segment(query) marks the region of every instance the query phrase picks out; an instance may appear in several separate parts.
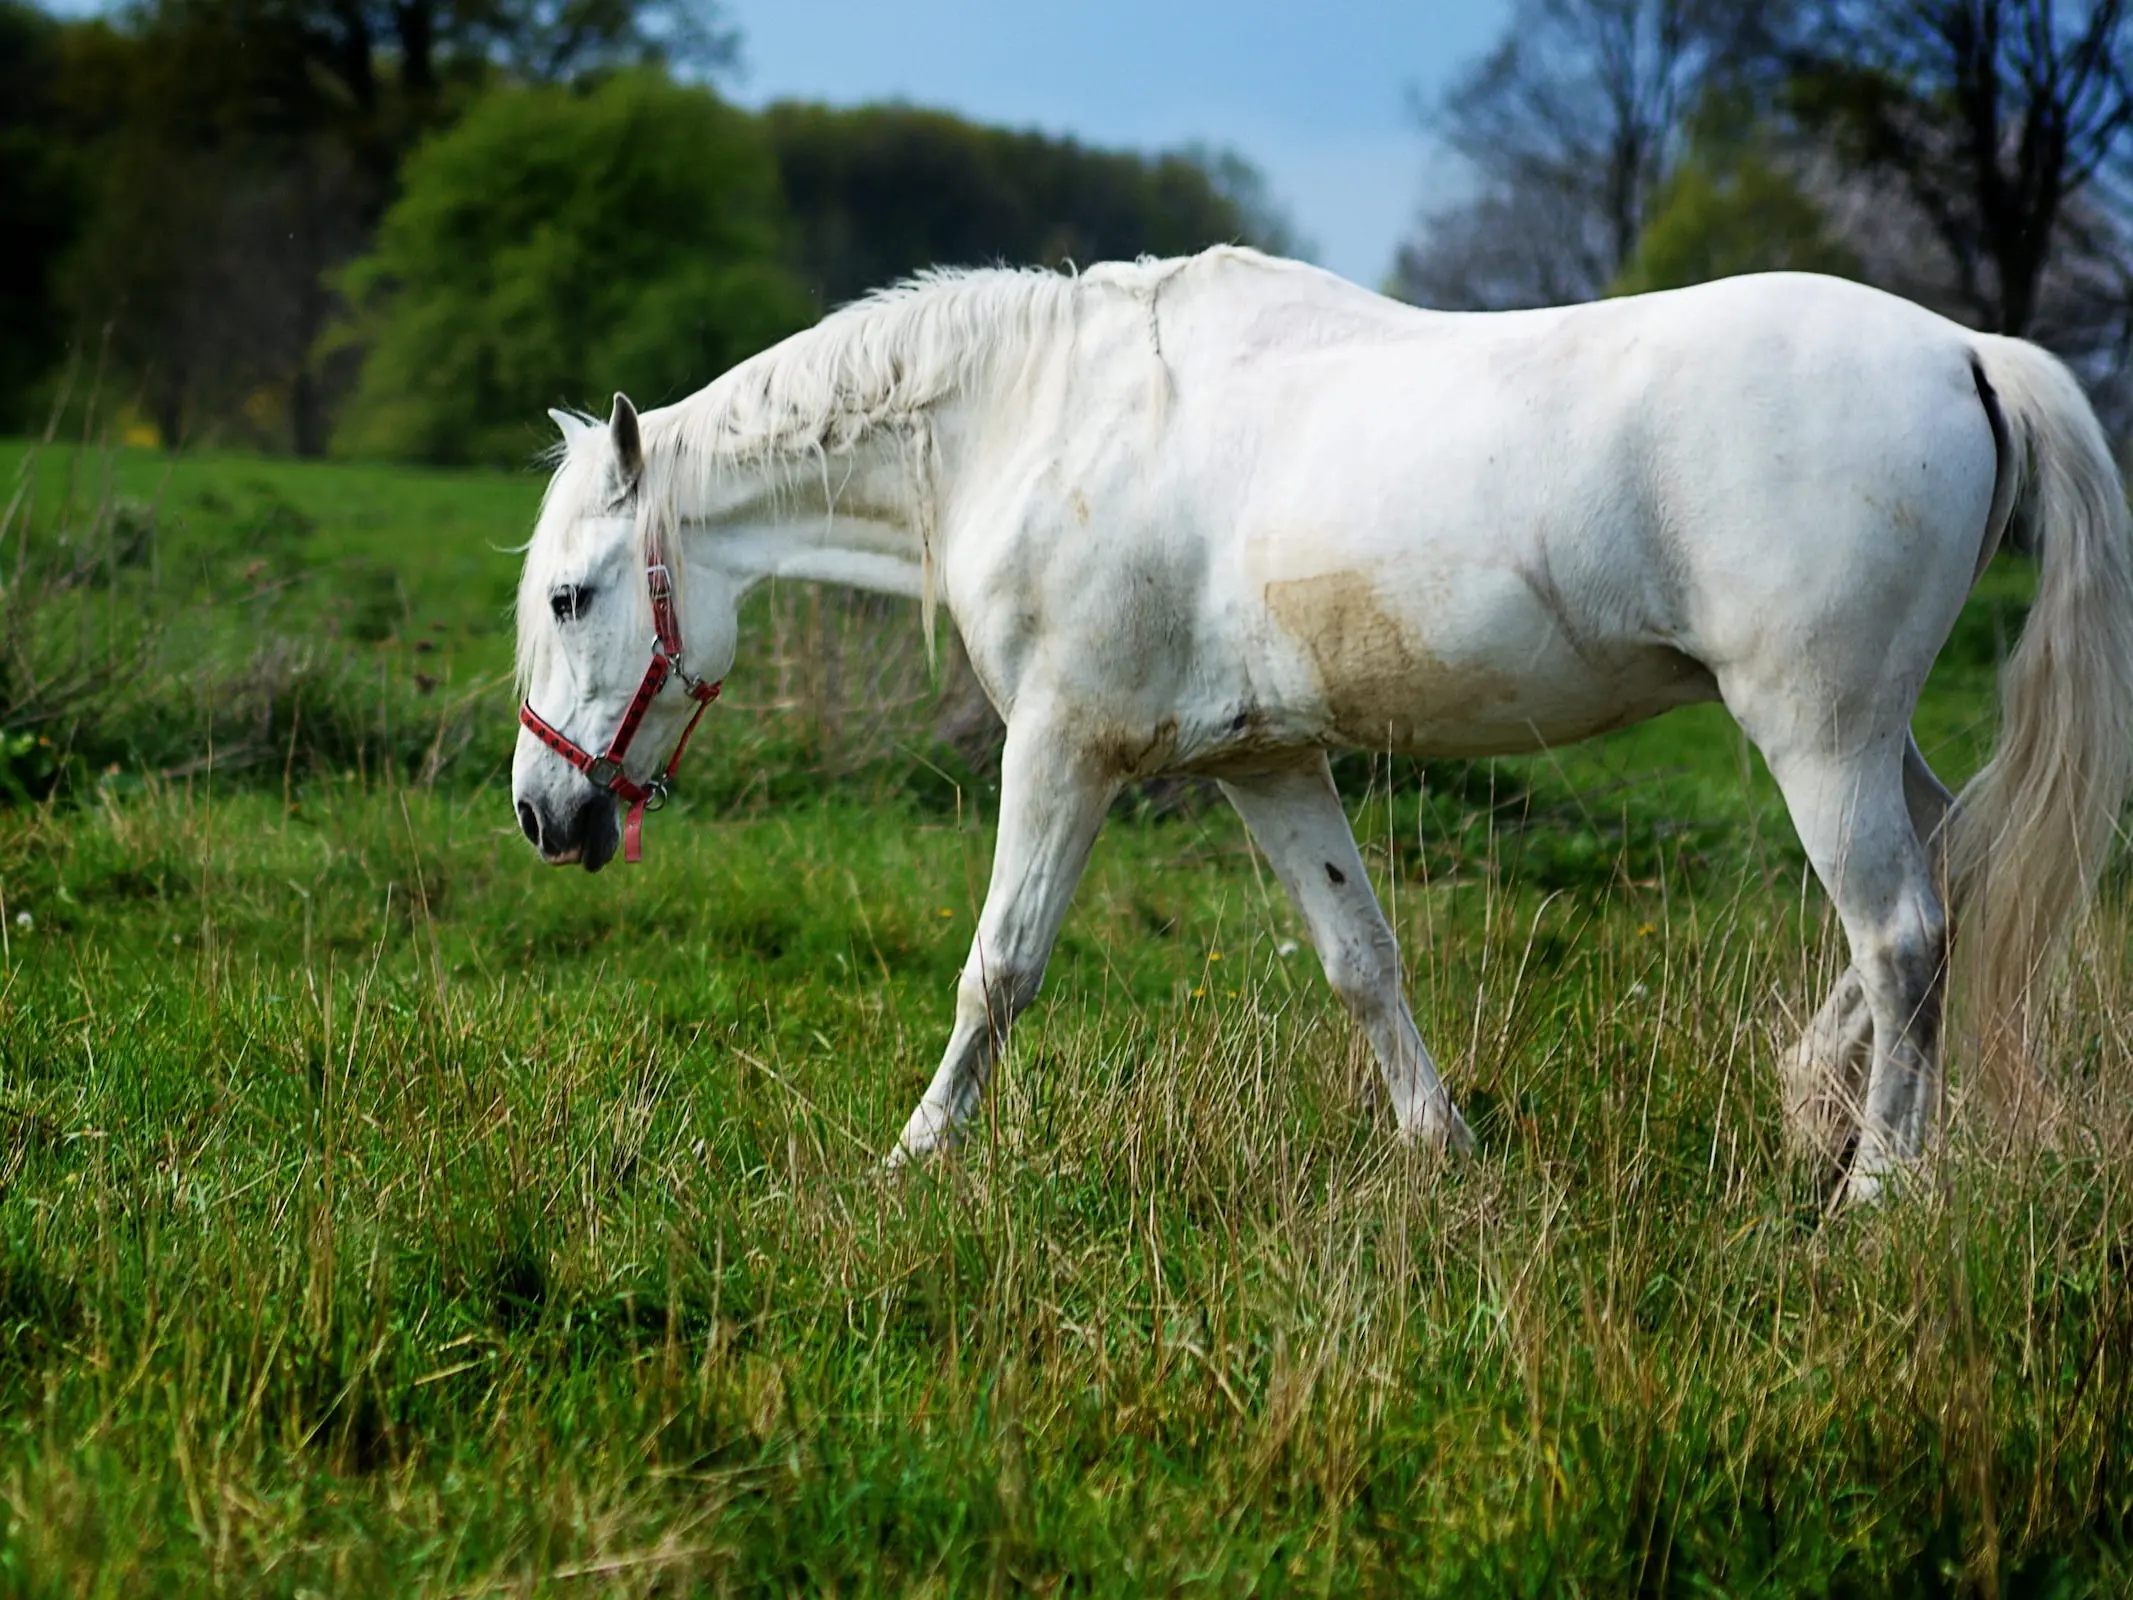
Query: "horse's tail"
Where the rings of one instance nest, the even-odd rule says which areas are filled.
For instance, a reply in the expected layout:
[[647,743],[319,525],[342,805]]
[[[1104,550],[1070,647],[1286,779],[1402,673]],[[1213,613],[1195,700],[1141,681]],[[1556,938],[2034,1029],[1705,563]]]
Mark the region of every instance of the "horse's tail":
[[1950,821],[1947,860],[1960,989],[1978,1032],[1981,1089],[2005,1117],[2037,1112],[2044,1083],[2031,1069],[2033,994],[2092,892],[2133,780],[2133,517],[2105,435],[2074,379],[2055,358],[2022,341],[1980,335],[1975,340],[1977,386],[1998,446],[1998,476],[1985,552],[2006,535],[2037,556],[2041,569],[2034,604],[2000,679],[2000,736],[1990,760],[1962,790]]

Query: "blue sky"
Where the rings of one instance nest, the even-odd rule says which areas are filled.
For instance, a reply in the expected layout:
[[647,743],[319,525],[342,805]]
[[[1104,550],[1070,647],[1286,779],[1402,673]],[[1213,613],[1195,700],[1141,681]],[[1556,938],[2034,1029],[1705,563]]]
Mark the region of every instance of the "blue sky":
[[789,96],[845,104],[895,97],[993,122],[1074,135],[1090,143],[1155,150],[1196,141],[1232,147],[1257,164],[1324,264],[1366,284],[1380,283],[1424,199],[1456,195],[1462,176],[1424,138],[1407,107],[1409,86],[1429,96],[1464,62],[1490,48],[1509,19],[1507,0],[848,0],[726,0],[723,9],[743,34],[744,72],[728,89],[750,106]]

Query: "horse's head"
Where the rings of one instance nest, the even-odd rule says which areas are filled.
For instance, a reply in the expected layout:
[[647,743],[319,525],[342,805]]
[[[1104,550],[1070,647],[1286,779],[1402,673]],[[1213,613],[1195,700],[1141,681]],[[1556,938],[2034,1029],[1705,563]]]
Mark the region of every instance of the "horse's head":
[[[513,798],[521,828],[551,865],[576,863],[595,871],[612,858],[623,836],[617,803],[655,788],[701,699],[691,699],[690,684],[714,685],[731,663],[737,632],[738,597],[730,580],[708,566],[682,570],[685,553],[672,531],[662,531],[665,507],[646,509],[646,437],[631,403],[618,393],[608,426],[552,411],[565,437],[527,554],[517,600],[517,663],[526,710],[513,762]],[[672,608],[664,628],[655,618],[653,566],[671,570]],[[642,709],[616,767],[604,761],[633,711]],[[655,666],[677,644],[681,659],[670,673]]]

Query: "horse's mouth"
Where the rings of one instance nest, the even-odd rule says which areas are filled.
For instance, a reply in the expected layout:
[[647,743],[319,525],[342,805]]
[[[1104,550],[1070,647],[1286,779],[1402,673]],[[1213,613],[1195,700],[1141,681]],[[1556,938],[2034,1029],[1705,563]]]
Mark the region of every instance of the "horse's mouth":
[[613,856],[613,849],[575,847],[565,852],[553,854],[543,853],[544,864],[553,867],[581,866],[588,873],[599,872]]
[[616,854],[621,844],[620,829],[612,803],[600,807],[598,815],[588,818],[581,845],[570,856],[589,873],[601,870]]
[[544,864],[551,867],[579,866],[589,872],[597,872],[613,858],[622,844],[614,808],[605,796],[596,796],[560,828],[543,828],[531,806],[521,805],[522,826],[534,842]]

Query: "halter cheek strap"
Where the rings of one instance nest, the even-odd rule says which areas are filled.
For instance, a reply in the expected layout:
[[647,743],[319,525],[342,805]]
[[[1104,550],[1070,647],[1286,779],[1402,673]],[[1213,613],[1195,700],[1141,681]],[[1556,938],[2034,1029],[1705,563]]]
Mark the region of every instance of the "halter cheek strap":
[[[597,786],[614,794],[628,805],[623,831],[623,858],[632,864],[642,860],[641,828],[645,812],[662,808],[693,731],[722,686],[688,674],[685,668],[670,571],[656,545],[646,569],[656,635],[647,669],[604,753],[595,756],[533,710],[529,700],[521,703],[521,724]],[[671,679],[679,682],[696,706],[662,773],[642,785],[629,777],[623,762],[650,706]]]

